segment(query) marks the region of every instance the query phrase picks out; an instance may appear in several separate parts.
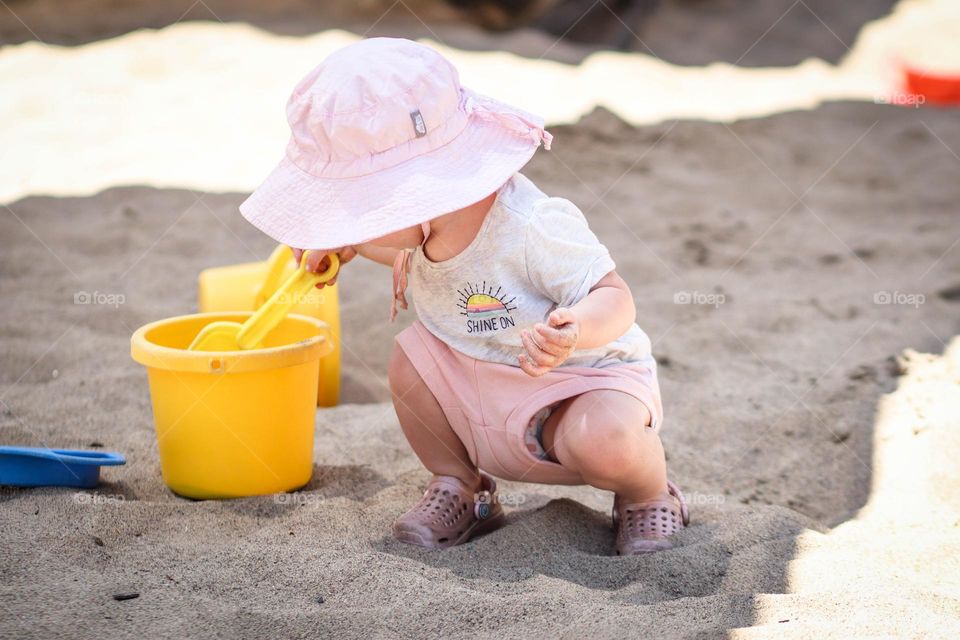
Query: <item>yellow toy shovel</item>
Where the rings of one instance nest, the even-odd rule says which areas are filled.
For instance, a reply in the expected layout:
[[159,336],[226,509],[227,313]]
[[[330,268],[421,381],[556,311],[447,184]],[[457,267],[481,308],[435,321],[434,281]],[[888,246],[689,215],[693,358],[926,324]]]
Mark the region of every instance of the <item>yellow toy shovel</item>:
[[214,322],[204,327],[188,347],[191,351],[232,351],[259,348],[265,336],[277,326],[290,311],[317,284],[329,281],[338,273],[339,259],[335,253],[327,254],[330,261],[329,268],[321,273],[314,273],[306,270],[308,251],[303,254],[298,268],[249,319],[243,323],[224,321]]

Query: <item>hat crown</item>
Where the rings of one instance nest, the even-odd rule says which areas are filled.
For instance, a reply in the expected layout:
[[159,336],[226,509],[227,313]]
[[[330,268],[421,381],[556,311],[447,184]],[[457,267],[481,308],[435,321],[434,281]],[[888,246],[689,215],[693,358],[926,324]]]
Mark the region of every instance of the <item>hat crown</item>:
[[415,153],[425,152],[444,144],[457,135],[468,124],[458,72],[439,52],[425,45],[399,38],[371,38],[356,42],[331,54],[297,84],[287,103],[287,118],[292,132],[286,156],[301,169],[316,176],[336,174],[341,177],[366,174],[389,166]]

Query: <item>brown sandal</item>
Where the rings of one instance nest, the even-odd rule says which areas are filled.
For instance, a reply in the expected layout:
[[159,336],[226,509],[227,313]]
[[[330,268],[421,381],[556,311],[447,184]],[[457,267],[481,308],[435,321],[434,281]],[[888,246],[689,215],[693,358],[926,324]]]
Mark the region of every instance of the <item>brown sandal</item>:
[[458,478],[450,476],[434,476],[428,485],[421,499],[408,511],[395,520],[392,527],[393,534],[399,541],[434,549],[441,549],[463,543],[474,537],[493,530],[502,524],[504,517],[501,505],[496,501],[496,483],[491,477],[481,473],[481,486],[479,492],[473,493]]
[[614,529],[616,533],[615,551],[617,555],[633,555],[669,549],[674,545],[667,538],[685,527],[689,522],[689,512],[684,496],[676,485],[668,480],[667,484],[669,493],[673,496],[672,500],[659,499],[629,504],[620,504],[619,496],[615,497],[612,515]]

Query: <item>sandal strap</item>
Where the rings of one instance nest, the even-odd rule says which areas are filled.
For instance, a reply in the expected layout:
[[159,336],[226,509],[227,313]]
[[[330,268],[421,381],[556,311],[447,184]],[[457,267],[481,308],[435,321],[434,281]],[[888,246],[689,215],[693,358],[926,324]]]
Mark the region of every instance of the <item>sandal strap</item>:
[[669,493],[675,496],[680,504],[681,515],[684,526],[689,525],[689,509],[685,497],[677,485],[668,479],[667,484]]

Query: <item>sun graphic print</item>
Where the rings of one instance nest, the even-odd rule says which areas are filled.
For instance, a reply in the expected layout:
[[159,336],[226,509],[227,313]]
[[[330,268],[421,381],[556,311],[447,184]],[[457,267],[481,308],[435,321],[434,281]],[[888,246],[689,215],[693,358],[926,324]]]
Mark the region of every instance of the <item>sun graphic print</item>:
[[516,300],[516,296],[511,297],[499,287],[494,291],[492,286],[483,281],[482,285],[468,283],[464,290],[457,290],[460,297],[457,305],[461,310],[460,314],[466,316],[466,330],[468,334],[475,333],[496,331],[510,328],[516,325],[510,313],[518,308],[513,304]]

